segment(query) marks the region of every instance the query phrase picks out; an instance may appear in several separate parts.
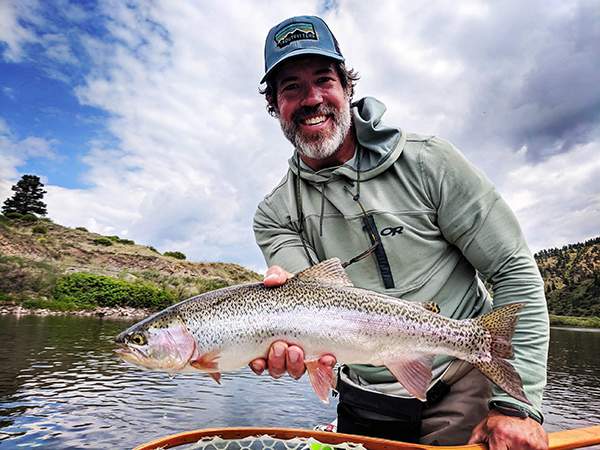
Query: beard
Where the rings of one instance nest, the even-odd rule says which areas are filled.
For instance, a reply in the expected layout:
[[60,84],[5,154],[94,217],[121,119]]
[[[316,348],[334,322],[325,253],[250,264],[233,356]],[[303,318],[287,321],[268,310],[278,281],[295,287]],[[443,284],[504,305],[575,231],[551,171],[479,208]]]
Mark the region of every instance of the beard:
[[[280,118],[281,129],[286,137],[302,155],[312,159],[324,159],[332,155],[339,149],[347,135],[351,127],[351,119],[350,106],[349,102],[345,102],[343,107],[339,109],[327,104],[318,105],[317,107],[303,107],[296,111],[290,121],[286,121]],[[299,126],[300,120],[312,115],[324,115],[332,120],[332,129],[315,135],[308,135],[302,132]]]

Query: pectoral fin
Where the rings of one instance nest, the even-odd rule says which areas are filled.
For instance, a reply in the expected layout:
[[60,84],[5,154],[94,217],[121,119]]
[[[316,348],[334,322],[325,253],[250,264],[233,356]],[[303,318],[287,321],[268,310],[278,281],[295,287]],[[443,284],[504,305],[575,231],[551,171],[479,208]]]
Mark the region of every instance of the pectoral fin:
[[334,376],[332,367],[324,364],[320,364],[318,359],[316,360],[306,360],[305,363],[311,384],[316,394],[323,403],[328,404],[329,402],[329,395],[333,385]]
[[433,355],[419,354],[410,354],[399,358],[397,357],[388,360],[384,360],[384,364],[408,392],[413,396],[424,402],[426,401],[426,394],[432,379],[432,371]]
[[219,351],[212,351],[199,356],[198,358],[189,362],[191,366],[201,371],[206,372],[220,385],[220,381],[221,375],[218,371],[218,360],[220,356]]

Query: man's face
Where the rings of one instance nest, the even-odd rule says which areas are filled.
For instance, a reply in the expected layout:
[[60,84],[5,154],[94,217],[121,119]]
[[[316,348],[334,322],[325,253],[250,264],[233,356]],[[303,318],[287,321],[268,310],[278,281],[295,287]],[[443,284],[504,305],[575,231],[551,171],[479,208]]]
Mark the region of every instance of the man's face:
[[288,140],[303,154],[313,159],[323,159],[332,155],[341,145],[350,130],[351,121],[349,99],[341,83],[333,62],[328,58],[317,56],[308,56],[287,61],[278,72],[275,81],[275,87],[277,94],[277,103],[281,127]]

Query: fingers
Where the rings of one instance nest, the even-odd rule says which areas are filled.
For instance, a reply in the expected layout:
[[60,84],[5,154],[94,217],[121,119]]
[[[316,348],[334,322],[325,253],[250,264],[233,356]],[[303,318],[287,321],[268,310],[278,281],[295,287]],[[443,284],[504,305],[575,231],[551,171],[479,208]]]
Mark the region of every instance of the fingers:
[[471,435],[468,444],[481,443],[487,443],[489,450],[506,450],[510,449],[531,450],[548,450],[548,438],[546,433],[541,426],[537,422],[530,418],[524,419],[510,416],[506,416],[496,411],[492,410],[485,419],[476,426]]
[[325,365],[329,366],[333,368],[337,362],[335,356],[330,354],[326,354],[328,355],[324,355],[319,358],[319,363]]
[[[251,361],[249,365],[252,371],[258,375],[268,368],[268,373],[274,378],[279,378],[287,372],[293,379],[299,379],[305,373],[306,369],[304,360],[305,356],[303,349],[296,345],[289,345],[283,341],[277,341],[271,345],[266,359],[258,358]],[[330,354],[326,354],[319,358],[319,363],[333,368],[336,363],[336,357]]]
[[270,375],[274,378],[280,378],[286,371],[286,361],[287,357],[286,355],[288,346],[286,342],[278,341],[273,343],[270,349],[268,356],[268,370]]
[[286,362],[287,370],[291,377],[298,379],[303,375],[306,369],[304,362],[304,354],[303,350],[299,347],[294,345],[290,345],[287,350],[287,355]]
[[253,372],[257,375],[261,375],[262,373],[265,369],[267,365],[267,364],[266,360],[262,358],[259,358],[254,360],[249,363],[249,366]]
[[476,426],[473,430],[469,440],[467,444],[485,443],[488,439],[487,431],[486,428],[487,418],[486,418]]
[[278,266],[270,266],[265,275],[263,282],[266,287],[276,287],[280,286],[286,282],[286,281],[294,275],[290,273]]

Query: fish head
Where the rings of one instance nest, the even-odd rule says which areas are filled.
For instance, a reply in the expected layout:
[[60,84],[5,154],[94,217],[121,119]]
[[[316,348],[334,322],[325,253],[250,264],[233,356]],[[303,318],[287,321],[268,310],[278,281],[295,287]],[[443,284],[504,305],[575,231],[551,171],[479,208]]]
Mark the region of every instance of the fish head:
[[178,316],[174,315],[170,317],[159,317],[153,316],[129,328],[118,335],[114,340],[118,347],[115,351],[123,360],[148,369],[161,370],[169,372],[175,372],[183,370],[196,353],[196,342],[193,336],[183,322]]

